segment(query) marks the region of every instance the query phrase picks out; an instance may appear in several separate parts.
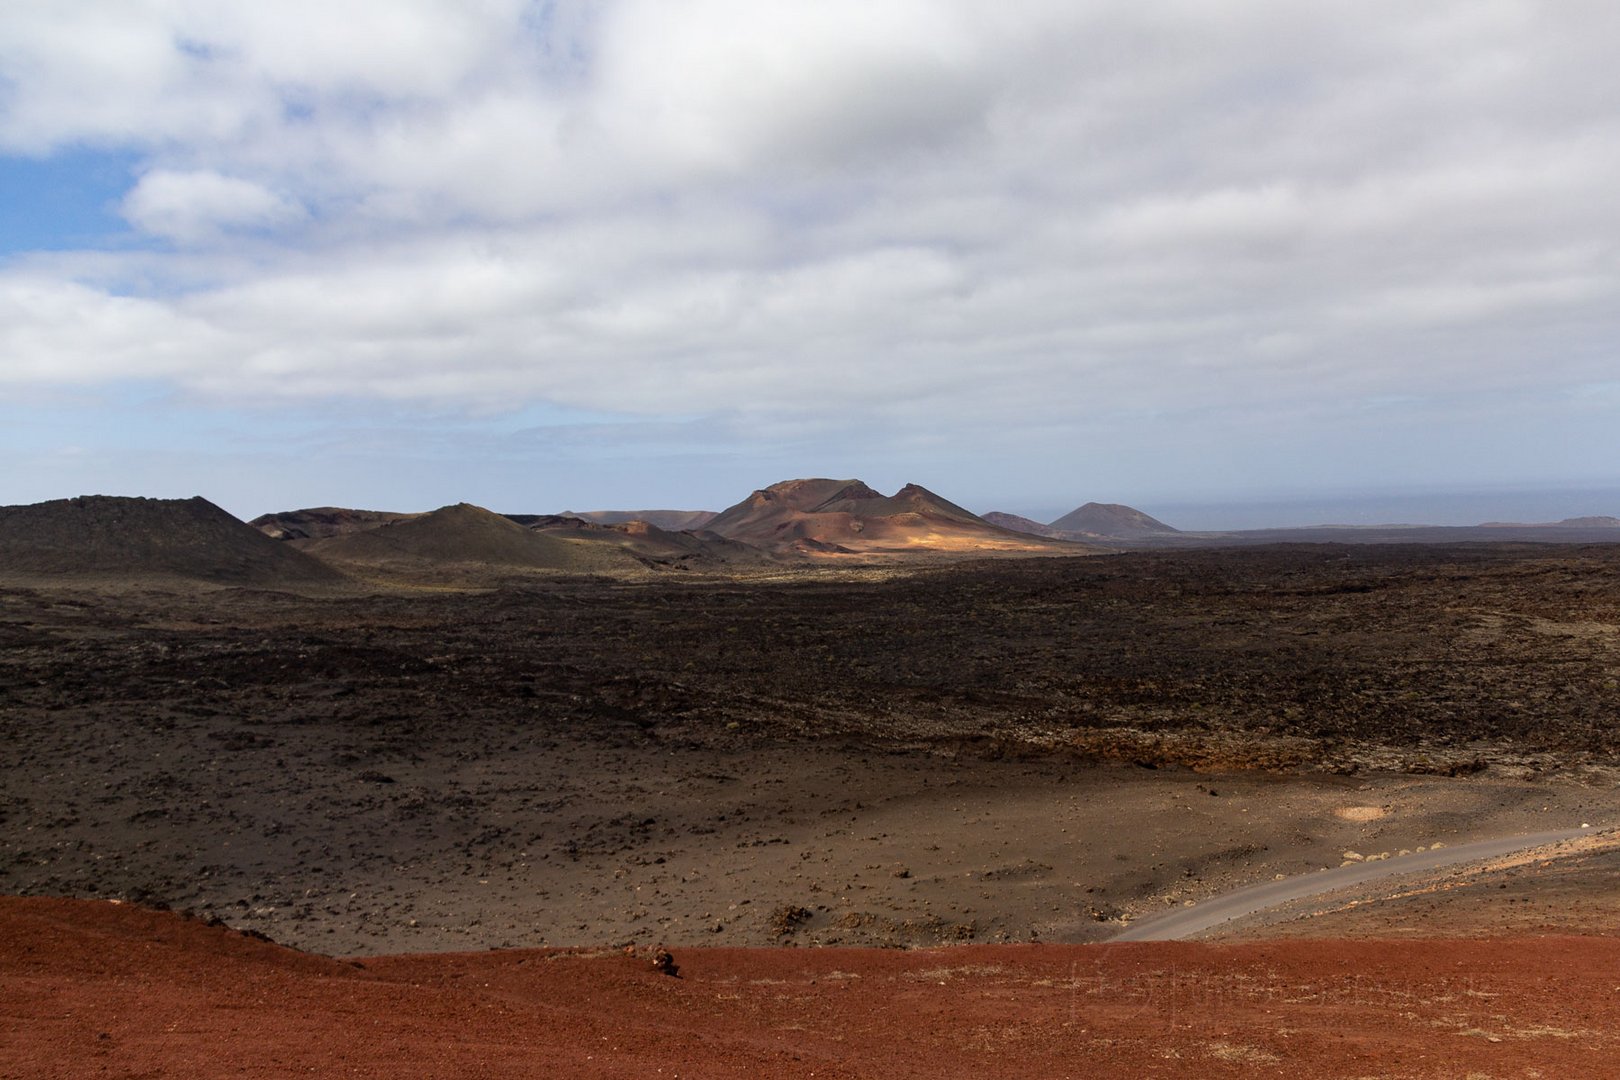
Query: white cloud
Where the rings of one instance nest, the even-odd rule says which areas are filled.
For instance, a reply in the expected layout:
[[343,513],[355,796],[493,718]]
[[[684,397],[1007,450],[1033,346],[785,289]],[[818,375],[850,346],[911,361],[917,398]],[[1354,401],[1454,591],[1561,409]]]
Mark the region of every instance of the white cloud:
[[1620,325],[1619,117],[1620,71],[1606,53],[1620,16],[1597,2],[1308,5],[1272,0],[1220,4],[884,2],[508,2],[222,5],[165,0],[68,1],[0,10],[0,147],[33,153],[86,141],[142,154],[142,178],[121,205],[131,223],[177,250],[23,260],[0,272],[0,298],[10,304],[0,384],[159,378],[199,393],[274,400],[340,395],[479,407],[536,402],[647,415],[727,414],[799,430],[820,422],[1061,426],[1066,416],[1221,407],[1249,416],[1475,385],[1499,390],[1599,382]]
[[141,231],[183,242],[200,242],[216,238],[224,231],[240,229],[266,229],[294,225],[306,216],[301,206],[253,182],[208,171],[179,172],[168,170],[156,170],[143,176],[121,203],[121,214]]
[[605,24],[594,119],[622,145],[647,141],[673,167],[719,172],[840,167],[938,145],[975,126],[990,103],[993,73],[983,67],[979,47],[959,9],[911,0],[877,4],[840,0],[816,4],[762,4],[739,0],[706,0],[680,5],[638,0],[615,6]]
[[163,302],[115,295],[78,284],[16,273],[0,276],[0,384],[84,385],[125,380],[190,377],[206,363],[211,349],[221,345],[221,330],[207,323],[192,320]]

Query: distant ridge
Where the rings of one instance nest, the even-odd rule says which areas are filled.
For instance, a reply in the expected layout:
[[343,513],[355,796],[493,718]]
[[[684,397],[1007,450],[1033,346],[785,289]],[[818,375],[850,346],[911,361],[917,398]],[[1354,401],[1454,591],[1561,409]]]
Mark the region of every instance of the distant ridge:
[[1523,529],[1606,529],[1611,528],[1620,529],[1620,518],[1600,515],[1567,518],[1556,522],[1534,523],[1500,522],[1495,521],[1482,523],[1478,528]]
[[[793,552],[814,557],[935,552],[1011,553],[1065,550],[1061,543],[1004,529],[914,483],[887,497],[859,480],[815,478],[785,481],[759,490],[708,522],[708,531],[770,551]],[[1086,548],[1067,548],[1069,553],[1086,554]]]
[[87,496],[22,506],[0,507],[0,577],[79,577],[137,582],[153,579],[180,579],[223,585],[276,588],[335,585],[348,580],[340,572],[300,551],[276,541],[201,497],[179,500],[108,496]]
[[1066,538],[1062,531],[1040,522],[1021,516],[999,512],[990,512],[982,515],[985,520],[999,527],[1022,533],[1056,539]]
[[[1546,523],[1489,522],[1478,525],[1446,526],[1415,524],[1326,524],[1226,531],[1182,531],[1171,527],[1130,508],[1102,506],[1103,511],[1120,510],[1129,513],[1093,513],[1081,520],[1095,531],[1060,533],[1066,537],[1116,544],[1126,548],[1178,548],[1236,546],[1287,543],[1380,544],[1503,543],[1551,543],[1568,544],[1620,542],[1620,518],[1608,516],[1582,516]],[[1050,535],[1058,523],[1046,526],[1010,515],[994,514],[985,517],[1012,528],[1033,528],[1041,535]],[[1163,528],[1153,530],[1147,523],[1155,523]],[[1074,521],[1075,514],[1058,521]]]
[[717,516],[717,512],[704,510],[639,510],[635,511],[593,511],[581,512],[565,511],[556,516],[577,518],[605,525],[614,525],[641,521],[670,532],[693,531],[705,528]]
[[276,540],[320,539],[366,530],[421,515],[330,507],[322,507],[260,515],[247,523]]
[[703,569],[770,561],[765,552],[706,530],[668,530],[638,517],[609,525],[572,515],[506,515],[512,520],[540,534],[566,538],[585,543],[605,545],[627,551],[648,566],[690,569]]

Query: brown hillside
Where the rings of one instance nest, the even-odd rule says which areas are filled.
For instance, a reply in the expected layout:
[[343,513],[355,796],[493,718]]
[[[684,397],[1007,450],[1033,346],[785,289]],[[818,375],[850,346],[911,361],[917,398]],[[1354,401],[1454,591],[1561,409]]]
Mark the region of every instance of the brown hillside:
[[815,556],[946,552],[959,553],[1033,553],[1061,550],[1081,555],[1086,550],[1002,529],[916,484],[909,484],[892,496],[885,496],[860,481],[818,478],[786,481],[758,491],[709,522],[708,531],[770,551],[791,552]]
[[359,532],[293,543],[324,560],[345,566],[386,568],[415,577],[424,572],[433,577],[478,570],[511,571],[608,572],[641,567],[631,554],[607,546],[542,534],[507,518],[471,504],[461,503]]
[[0,577],[15,579],[40,578],[135,582],[151,579],[188,580],[224,585],[287,588],[340,584],[346,579],[336,570],[284,544],[280,544],[201,497],[173,500],[104,496],[88,496],[21,506],[0,507]]

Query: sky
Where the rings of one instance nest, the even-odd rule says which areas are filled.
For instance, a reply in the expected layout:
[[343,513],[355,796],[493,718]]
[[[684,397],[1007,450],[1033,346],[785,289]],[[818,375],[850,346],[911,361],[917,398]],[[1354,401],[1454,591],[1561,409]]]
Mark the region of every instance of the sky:
[[1088,500],[1125,502],[1196,527],[1298,523],[1372,513],[1440,521],[1620,512],[1620,25],[1620,7],[1604,0],[1409,2],[983,0],[364,0],[262,4],[200,0],[25,0],[0,5],[0,504],[95,493],[209,498],[239,515],[327,504],[415,511],[465,499],[504,512],[666,507],[718,509],[789,476],[860,477],[887,491],[914,480],[972,509],[1053,518]]

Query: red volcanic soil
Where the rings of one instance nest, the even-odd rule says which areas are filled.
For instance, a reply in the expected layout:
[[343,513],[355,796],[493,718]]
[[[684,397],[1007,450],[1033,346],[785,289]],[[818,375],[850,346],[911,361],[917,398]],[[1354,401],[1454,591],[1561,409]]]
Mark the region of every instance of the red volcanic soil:
[[3,898],[0,909],[0,1077],[150,1076],[599,1077],[1612,1076],[1620,1045],[1619,940],[1564,937],[1479,940],[968,946],[913,951],[833,949],[690,949],[676,952],[677,978],[655,971],[651,950],[586,952],[527,950],[335,960],[297,952],[177,915],[105,902]]

